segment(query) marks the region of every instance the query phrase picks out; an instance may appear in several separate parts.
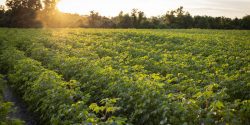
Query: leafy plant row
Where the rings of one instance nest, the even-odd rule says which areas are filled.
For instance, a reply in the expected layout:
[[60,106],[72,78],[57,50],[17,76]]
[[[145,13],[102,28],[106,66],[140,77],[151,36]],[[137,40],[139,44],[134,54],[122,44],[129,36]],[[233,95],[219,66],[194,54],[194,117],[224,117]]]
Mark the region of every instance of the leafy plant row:
[[[7,72],[9,83],[14,86],[23,97],[24,101],[26,101],[32,110],[39,114],[41,124],[51,124],[56,125],[63,124],[67,125],[72,124],[124,124],[126,119],[118,117],[111,116],[113,112],[117,111],[120,108],[113,106],[117,99],[105,99],[101,101],[100,106],[94,103],[89,106],[85,104],[89,100],[89,96],[80,91],[79,84],[77,81],[72,80],[68,82],[63,81],[62,77],[53,71],[47,69],[42,66],[40,62],[26,57],[23,52],[17,50],[11,46],[9,47],[2,47],[1,49],[0,62],[1,70]],[[105,115],[98,117],[95,115],[100,113],[104,113]],[[102,118],[105,117],[105,119]]]
[[[243,86],[246,86],[246,71],[248,66],[246,54],[240,52],[247,50],[247,41],[243,39],[239,42],[235,41],[235,38],[226,36],[230,40],[221,39],[221,35],[215,36],[219,38],[210,40],[212,36],[206,34],[193,36],[189,34],[181,37],[163,37],[165,36],[151,33],[146,35],[142,33],[136,33],[131,34],[127,32],[115,33],[105,33],[100,34],[96,33],[86,34],[86,33],[74,35],[58,32],[60,33],[55,32],[51,40],[49,36],[47,40],[40,40],[46,47],[56,52],[60,51],[64,55],[74,56],[80,58],[84,58],[87,60],[93,60],[93,62],[99,61],[101,59],[106,59],[105,65],[110,65],[114,68],[121,70],[128,70],[125,68],[130,67],[137,66],[147,74],[159,74],[161,78],[169,75],[174,76],[171,81],[175,82],[180,80],[176,76],[180,73],[188,79],[192,79],[199,83],[202,81],[202,84],[195,84],[198,86],[202,85],[202,86],[214,83],[222,83],[223,85],[228,87],[228,94],[234,99],[247,99],[249,94],[243,93],[241,92],[247,92]],[[244,85],[237,87],[233,84],[236,81]],[[176,34],[169,34],[172,36],[176,36]],[[130,38],[125,37],[130,35]],[[188,38],[192,36],[192,39]],[[91,39],[84,38],[87,37]],[[60,35],[65,34],[67,35]]]

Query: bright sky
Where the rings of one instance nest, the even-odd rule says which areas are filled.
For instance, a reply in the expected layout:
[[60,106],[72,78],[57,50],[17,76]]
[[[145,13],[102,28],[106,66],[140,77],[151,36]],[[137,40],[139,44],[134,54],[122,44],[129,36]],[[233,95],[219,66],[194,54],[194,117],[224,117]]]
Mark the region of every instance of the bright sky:
[[[63,12],[76,13],[83,15],[89,14],[90,10],[94,10],[105,16],[113,16],[118,15],[119,11],[130,12],[134,8],[136,8],[144,12],[145,12],[146,16],[155,16],[164,14],[166,11],[178,8],[179,6],[183,6],[185,10],[189,11],[193,15],[199,15],[220,16],[224,16],[233,18],[236,17],[242,17],[250,13],[250,0],[61,0],[58,4],[58,8]],[[0,4],[4,4],[4,0],[0,0]]]

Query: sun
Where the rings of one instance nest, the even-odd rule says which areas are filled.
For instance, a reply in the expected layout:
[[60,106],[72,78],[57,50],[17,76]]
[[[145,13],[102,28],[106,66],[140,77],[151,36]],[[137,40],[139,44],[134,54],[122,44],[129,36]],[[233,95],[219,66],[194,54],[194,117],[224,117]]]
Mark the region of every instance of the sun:
[[[75,8],[69,5],[69,3],[61,1],[60,0],[57,4],[57,6],[56,6],[59,11],[69,13],[74,13],[75,9]],[[75,11],[75,13],[76,13],[76,12]]]
[[85,7],[86,5],[83,0],[74,0],[74,2],[70,0],[60,0],[57,4],[56,6],[59,11],[67,13],[71,13],[84,14],[89,13],[87,12],[91,11],[86,9],[90,9]]

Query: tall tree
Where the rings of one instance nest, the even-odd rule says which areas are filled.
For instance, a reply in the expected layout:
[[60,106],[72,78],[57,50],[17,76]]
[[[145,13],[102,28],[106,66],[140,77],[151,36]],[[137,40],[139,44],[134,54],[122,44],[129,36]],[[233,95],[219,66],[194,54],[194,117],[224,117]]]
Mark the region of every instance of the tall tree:
[[0,27],[4,27],[5,25],[5,7],[2,5],[0,5]]
[[43,0],[44,6],[44,11],[48,13],[51,13],[56,10],[56,5],[58,1],[59,0]]
[[145,12],[140,11],[136,12],[138,13],[138,17],[137,24],[138,26],[136,27],[141,28],[144,26],[142,26],[146,19],[144,13]]
[[7,12],[6,12],[9,18],[6,21],[9,27],[40,27],[40,23],[37,21],[36,20],[36,12],[41,9],[41,5],[40,0],[7,0],[6,3],[6,5],[8,8]]
[[135,9],[132,9],[132,10],[131,14],[133,27],[137,27],[138,23],[137,25],[137,11],[139,10]]
[[244,16],[242,19],[242,20],[241,24],[243,29],[250,29],[250,15],[246,15],[248,16]]
[[90,28],[91,27],[92,27],[96,28],[100,26],[101,16],[99,16],[99,13],[94,11],[90,11],[90,14],[88,18]]
[[28,8],[32,9],[33,10],[37,11],[42,9],[42,5],[40,0],[29,0],[27,4],[28,4]]
[[3,16],[5,12],[5,7],[2,5],[0,5],[0,16]]
[[117,26],[119,28],[132,28],[133,26],[133,20],[128,13],[125,14],[121,11],[118,16],[114,18]]

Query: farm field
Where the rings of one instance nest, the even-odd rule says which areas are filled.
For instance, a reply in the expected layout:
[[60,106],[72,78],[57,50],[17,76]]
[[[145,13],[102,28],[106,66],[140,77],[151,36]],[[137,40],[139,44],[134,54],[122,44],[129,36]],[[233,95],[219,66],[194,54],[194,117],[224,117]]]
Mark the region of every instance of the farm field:
[[182,124],[189,125],[213,125],[215,124],[250,125],[250,31],[238,30],[201,30],[197,29],[181,30],[147,30],[125,29],[8,29],[0,28],[0,73],[5,77],[6,81],[22,98],[28,105],[30,110],[36,113],[39,117],[40,124],[63,125],[97,124],[104,125],[114,124],[121,125],[125,124],[146,125],[165,125],[169,124],[178,125]]

